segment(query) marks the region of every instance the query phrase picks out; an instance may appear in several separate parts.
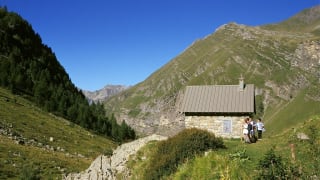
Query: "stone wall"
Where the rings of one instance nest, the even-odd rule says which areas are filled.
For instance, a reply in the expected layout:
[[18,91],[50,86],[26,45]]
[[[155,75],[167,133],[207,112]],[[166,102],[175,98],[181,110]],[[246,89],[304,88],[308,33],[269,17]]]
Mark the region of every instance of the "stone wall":
[[[244,122],[244,119],[249,116],[186,116],[185,119],[185,124],[186,128],[193,128],[205,129],[209,131],[214,133],[217,137],[218,136],[225,138],[240,138],[242,135],[242,126]],[[230,129],[228,129],[228,124],[230,125]]]

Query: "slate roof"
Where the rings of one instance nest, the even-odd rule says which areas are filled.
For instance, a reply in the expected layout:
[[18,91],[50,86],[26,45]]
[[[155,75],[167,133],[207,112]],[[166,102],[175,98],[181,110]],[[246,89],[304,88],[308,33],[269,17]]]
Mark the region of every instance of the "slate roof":
[[182,112],[201,113],[250,113],[254,112],[254,84],[247,84],[243,90],[240,90],[239,85],[216,85],[194,86],[187,86],[186,89],[185,94],[183,98],[181,109]]

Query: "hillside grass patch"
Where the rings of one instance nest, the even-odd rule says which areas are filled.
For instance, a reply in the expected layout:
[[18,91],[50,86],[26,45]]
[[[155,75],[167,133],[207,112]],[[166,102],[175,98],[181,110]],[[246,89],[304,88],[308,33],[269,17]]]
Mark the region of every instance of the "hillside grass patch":
[[196,158],[189,161],[179,167],[176,173],[172,175],[172,179],[176,180],[191,179],[237,179],[242,176],[245,179],[249,179],[250,177],[249,171],[239,171],[239,169],[245,169],[246,166],[245,161],[241,164],[240,161],[235,161],[231,160],[228,156],[221,155],[214,152],[210,152],[207,156],[197,156]]
[[[266,121],[265,120],[265,124],[267,131],[265,132],[269,135],[278,134],[278,132],[289,130],[294,127],[304,119],[308,119],[311,115],[320,114],[319,107],[320,107],[320,103],[319,101],[315,101],[305,97],[305,90],[302,90],[297,96],[297,97],[285,103],[282,103],[281,107],[278,107],[270,108],[267,113],[265,117]],[[277,108],[281,108],[281,111],[277,112]],[[272,114],[276,112],[278,113],[274,114]]]
[[[5,136],[0,134],[0,164],[1,174],[0,179],[14,178],[18,177],[23,164],[27,162],[31,165],[26,167],[34,167],[40,170],[39,172],[42,178],[50,176],[56,177],[57,176],[61,177],[61,172],[54,167],[59,167],[67,172],[76,172],[84,170],[89,166],[90,162],[96,158],[100,154],[111,151],[116,147],[116,143],[108,139],[98,135],[64,119],[43,111],[38,108],[32,103],[19,96],[13,95],[8,91],[0,88],[0,129],[10,132]],[[18,138],[23,139],[23,145],[19,145],[15,143],[14,138]]]
[[21,176],[24,170],[34,170],[36,174],[34,174],[42,179],[56,178],[60,179],[64,173],[77,172],[86,169],[91,163],[92,159],[87,158],[83,158],[75,156],[71,157],[61,152],[52,152],[41,148],[30,146],[20,145],[15,143],[10,139],[4,136],[0,136],[0,179],[16,179]]

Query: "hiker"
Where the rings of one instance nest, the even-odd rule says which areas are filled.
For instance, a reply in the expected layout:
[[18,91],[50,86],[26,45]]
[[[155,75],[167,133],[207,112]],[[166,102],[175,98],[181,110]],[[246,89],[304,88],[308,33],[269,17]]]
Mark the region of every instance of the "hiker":
[[243,138],[245,143],[250,143],[249,134],[248,127],[248,123],[249,119],[247,118],[244,119],[243,130]]
[[261,141],[262,137],[262,133],[264,130],[264,125],[261,120],[261,118],[258,118],[257,126],[258,134],[258,139],[260,139]]
[[249,138],[252,134],[253,132],[253,123],[251,118],[248,118],[248,123],[247,121],[248,127]]
[[255,134],[257,133],[255,133],[256,129],[256,123],[251,119],[253,118],[249,118],[248,127],[249,135],[249,139],[251,143],[255,143],[257,140],[257,138]]

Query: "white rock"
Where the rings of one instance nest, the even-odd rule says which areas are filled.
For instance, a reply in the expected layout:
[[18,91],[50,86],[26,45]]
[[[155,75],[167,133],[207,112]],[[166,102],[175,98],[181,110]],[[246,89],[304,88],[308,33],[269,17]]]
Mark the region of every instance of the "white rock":
[[[116,179],[116,174],[125,172],[127,170],[126,165],[130,155],[134,154],[142,147],[149,142],[155,140],[160,141],[168,138],[163,136],[153,134],[153,135],[142,138],[136,140],[128,143],[123,144],[116,149],[111,157],[109,157],[102,155],[98,156],[92,163],[88,169],[80,173],[72,173],[65,177],[66,180],[71,180],[75,179],[80,180],[111,180]],[[127,172],[123,174],[128,174]]]

